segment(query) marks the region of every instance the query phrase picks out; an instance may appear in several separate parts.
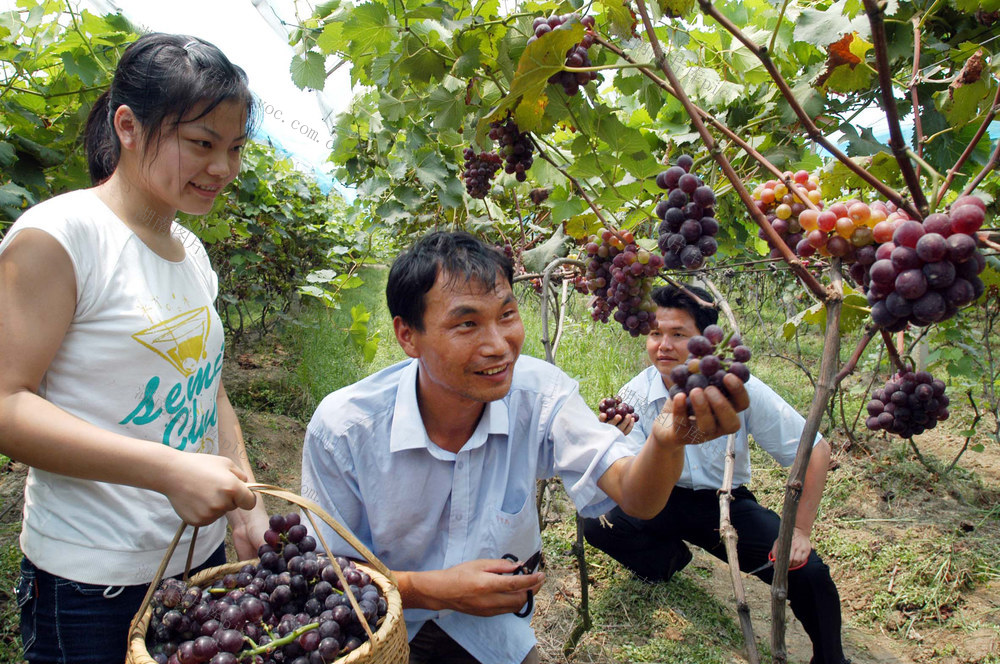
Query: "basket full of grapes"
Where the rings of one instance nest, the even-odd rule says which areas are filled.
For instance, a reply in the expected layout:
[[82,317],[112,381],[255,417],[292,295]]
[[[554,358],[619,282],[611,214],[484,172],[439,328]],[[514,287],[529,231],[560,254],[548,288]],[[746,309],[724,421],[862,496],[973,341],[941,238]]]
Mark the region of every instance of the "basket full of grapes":
[[[307,528],[298,513],[272,515],[257,558],[206,569],[185,581],[173,578],[159,582],[179,537],[174,540],[130,629],[127,664],[375,664],[403,664],[410,658],[401,601],[392,572],[349,532],[314,503],[291,492],[267,485],[251,484],[253,491],[281,498],[300,507],[313,528]],[[316,524],[318,517],[365,558],[359,562],[332,555]]]

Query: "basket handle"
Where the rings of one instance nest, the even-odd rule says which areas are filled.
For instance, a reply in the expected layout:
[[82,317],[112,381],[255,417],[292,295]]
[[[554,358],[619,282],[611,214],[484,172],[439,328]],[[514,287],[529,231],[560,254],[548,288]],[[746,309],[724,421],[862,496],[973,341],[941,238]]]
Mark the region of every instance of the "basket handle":
[[[367,563],[384,575],[390,578],[395,582],[394,576],[390,570],[363,544],[348,530],[334,519],[315,502],[279,487],[260,483],[252,483],[247,485],[252,491],[281,498],[304,509],[312,522],[311,514],[314,514],[330,527],[351,546],[360,553]],[[328,554],[328,548],[323,540],[319,530],[313,521],[313,531]]]
[[[385,576],[395,585],[395,578],[391,571],[363,544],[350,532],[329,515],[326,511],[313,501],[276,486],[262,483],[248,483],[247,487],[252,491],[283,499],[302,508],[313,527],[313,531],[328,556],[353,608],[370,639],[374,637],[353,594],[346,591],[348,585],[340,567],[325,541],[312,515],[314,514],[330,527],[362,556],[368,564]],[[149,606],[152,596],[159,585],[180,539],[188,524],[182,522],[169,546],[161,563],[153,578],[138,610],[130,624],[128,636],[130,642],[133,638],[139,623]],[[195,527],[185,567],[184,578],[188,576],[199,527]]]

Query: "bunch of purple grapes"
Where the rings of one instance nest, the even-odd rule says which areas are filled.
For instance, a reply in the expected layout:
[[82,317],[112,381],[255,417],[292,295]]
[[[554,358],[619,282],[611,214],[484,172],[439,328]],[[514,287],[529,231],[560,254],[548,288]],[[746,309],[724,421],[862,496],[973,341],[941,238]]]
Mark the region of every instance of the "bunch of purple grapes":
[[484,199],[489,192],[492,179],[497,171],[501,168],[502,162],[500,156],[493,152],[476,153],[472,148],[465,148],[463,152],[464,160],[464,170],[461,176],[465,183],[466,189],[470,197]]
[[718,246],[715,237],[719,229],[718,221],[713,217],[713,207],[716,201],[714,191],[695,175],[689,172],[694,162],[690,155],[681,155],[673,166],[657,175],[656,184],[668,192],[666,197],[660,200],[655,209],[656,214],[662,221],[659,227],[658,246],[663,255],[665,266],[669,269],[683,268],[693,270],[702,267],[706,259],[716,253]]
[[599,404],[599,412],[604,413],[606,417],[606,421],[611,422],[617,416],[621,416],[623,422],[627,418],[637,419],[632,406],[626,402],[622,401],[620,397],[616,396],[602,399]]
[[611,316],[633,336],[645,335],[656,327],[655,305],[649,296],[652,285],[651,278],[657,275],[663,266],[663,261],[659,256],[635,244],[633,234],[629,231],[618,233],[602,228],[597,234],[590,236],[586,249],[589,260],[587,268],[588,289],[594,295],[591,301],[592,319],[607,322]]
[[[587,30],[580,42],[572,47],[567,51],[565,65],[573,68],[591,67],[592,63],[589,57],[588,49],[593,45],[595,37],[593,31],[595,23],[593,16],[585,16],[580,18],[580,22]],[[572,96],[577,94],[580,87],[598,78],[598,74],[594,72],[581,72],[559,71],[548,79],[548,83],[561,85],[567,95]],[[558,28],[578,14],[566,14],[547,17],[539,17],[534,20],[533,25],[534,35],[527,40],[529,44],[553,30]]]
[[388,605],[369,575],[344,558],[336,558],[348,587],[344,588],[331,561],[315,552],[316,542],[300,522],[298,514],[272,515],[263,545],[258,548],[259,562],[245,564],[236,574],[228,574],[208,588],[187,585],[176,579],[166,579],[152,596],[152,617],[147,634],[147,649],[157,664],[326,664],[362,646],[368,635],[346,594],[353,594],[370,629],[374,632]]
[[512,118],[508,117],[503,121],[491,122],[489,135],[492,140],[499,141],[499,151],[505,160],[504,169],[507,174],[513,174],[518,182],[524,182],[526,178],[526,170],[530,168],[533,163],[533,145],[527,133],[522,133]]
[[922,222],[911,220],[904,221],[895,229],[891,241],[879,245],[872,262],[862,276],[874,323],[888,331],[903,330],[908,323],[923,326],[951,318],[959,308],[976,300],[986,288],[979,276],[985,266],[985,259],[978,249],[975,233],[982,225],[985,217],[985,205],[978,197],[966,196],[957,200],[947,214],[931,214]]
[[883,430],[907,439],[935,427],[938,422],[946,420],[949,415],[948,408],[949,400],[945,392],[945,383],[925,371],[896,373],[882,388],[873,392],[872,398],[867,405],[868,417],[865,424],[872,431]]
[[723,380],[726,375],[730,373],[736,376],[745,384],[750,378],[750,372],[746,365],[752,355],[750,349],[744,345],[738,335],[732,335],[728,339],[720,326],[712,324],[706,327],[702,335],[695,335],[688,340],[689,360],[684,364],[679,364],[672,369],[670,375],[671,386],[669,393],[671,398],[681,393],[686,395],[696,388],[704,389],[711,385],[727,393]]

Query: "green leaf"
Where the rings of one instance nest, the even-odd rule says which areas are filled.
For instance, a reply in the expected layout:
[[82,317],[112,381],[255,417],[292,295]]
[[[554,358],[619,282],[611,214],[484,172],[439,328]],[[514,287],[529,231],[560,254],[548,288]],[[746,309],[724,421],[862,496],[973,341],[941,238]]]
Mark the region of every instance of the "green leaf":
[[[544,91],[549,77],[563,69],[566,52],[583,37],[584,30],[579,21],[573,19],[528,45],[522,54],[508,94],[492,112],[480,120],[477,127],[476,137],[478,142],[484,143],[491,122],[505,118],[507,113],[526,100],[528,104],[546,103],[539,98],[545,96]],[[518,125],[522,132],[536,131],[537,126]],[[530,120],[534,114],[525,113],[526,119]]]
[[658,0],[658,5],[662,13],[667,17],[682,18],[688,15],[693,11],[695,4],[695,0]]
[[978,115],[980,107],[987,98],[992,98],[987,79],[982,78],[977,81],[951,88],[936,95],[939,108],[946,118],[951,126],[955,127],[967,124]]
[[325,59],[321,54],[311,51],[305,53],[304,57],[294,56],[291,62],[290,71],[293,82],[301,89],[310,88],[320,90],[324,88],[326,80]]
[[461,81],[448,75],[440,86],[435,86],[426,100],[427,109],[433,114],[432,126],[436,129],[456,129],[461,126],[466,110],[464,88]]
[[344,33],[349,36],[352,54],[368,53],[387,53],[391,51],[392,43],[396,33],[396,25],[394,19],[389,15],[385,6],[377,3],[366,3],[353,8],[344,26]]
[[981,453],[985,450],[985,446],[981,443],[977,443],[969,446],[969,450],[977,453]]
[[104,73],[97,61],[90,54],[68,52],[61,53],[61,58],[66,72],[70,75],[79,78],[86,86],[92,86],[104,80]]
[[601,224],[595,213],[591,211],[574,216],[568,219],[564,223],[564,228],[566,233],[573,238],[577,240],[584,240],[601,228]]
[[368,363],[372,362],[376,354],[378,348],[379,340],[378,335],[366,341],[362,348],[364,362]]
[[637,23],[637,18],[633,13],[628,3],[611,1],[605,5],[605,14],[608,24],[608,30],[611,35],[618,38],[625,39],[632,37],[634,27]]
[[6,142],[0,141],[0,167],[7,167],[14,163],[17,158],[14,146]]
[[807,9],[801,12],[795,26],[793,37],[795,41],[808,43],[824,51],[828,45],[834,43],[846,34],[856,32],[863,36],[870,38],[870,24],[866,16],[862,14],[851,18],[845,11],[846,0],[842,0],[827,8],[821,9]]
[[345,51],[347,46],[347,42],[343,37],[344,24],[339,21],[329,21],[324,26],[321,34],[317,39],[317,45],[325,54],[341,53]]
[[13,183],[6,183],[0,187],[0,206],[7,208],[22,208],[35,203],[35,199],[29,191]]

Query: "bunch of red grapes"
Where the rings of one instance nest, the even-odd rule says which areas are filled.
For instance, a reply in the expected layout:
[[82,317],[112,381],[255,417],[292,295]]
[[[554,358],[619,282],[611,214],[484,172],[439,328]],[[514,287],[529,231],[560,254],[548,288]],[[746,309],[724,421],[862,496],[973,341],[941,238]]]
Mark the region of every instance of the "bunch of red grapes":
[[469,196],[473,198],[484,199],[489,192],[491,182],[496,172],[501,168],[502,160],[496,153],[490,152],[477,153],[471,148],[465,148],[463,152],[464,160],[464,169],[461,176],[464,181]]
[[746,364],[751,359],[751,350],[741,342],[739,335],[732,335],[727,339],[722,328],[714,324],[706,327],[701,335],[695,335],[688,340],[689,360],[684,364],[679,364],[672,369],[670,375],[671,386],[669,393],[672,398],[681,393],[686,395],[696,388],[704,389],[711,385],[727,393],[723,380],[730,373],[736,376],[745,384],[750,378],[750,372]]
[[[589,57],[588,49],[592,46],[595,38],[593,30],[595,23],[593,16],[585,16],[580,18],[580,22],[587,30],[580,42],[572,47],[567,51],[565,65],[573,68],[591,67],[592,63]],[[580,87],[598,78],[598,74],[594,72],[581,72],[559,71],[548,79],[549,83],[561,85],[565,93],[570,96],[576,95]],[[534,33],[528,40],[529,44],[555,29],[557,29],[572,18],[579,18],[578,14],[567,14],[548,17],[539,17],[534,20],[532,26]]]
[[258,548],[259,562],[246,564],[236,574],[228,574],[208,588],[192,587],[176,579],[166,579],[153,594],[151,605],[153,614],[146,636],[147,649],[157,664],[326,664],[360,647],[369,638],[346,594],[353,594],[372,632],[387,611],[387,602],[368,574],[343,557],[336,558],[349,587],[343,588],[331,561],[315,552],[316,542],[300,522],[298,514],[272,515],[263,546]]
[[652,285],[651,278],[657,275],[663,266],[663,261],[659,256],[635,244],[633,234],[629,231],[617,232],[601,228],[596,235],[591,235],[585,249],[589,259],[586,273],[588,288],[591,294],[592,319],[607,322],[612,317],[633,336],[648,334],[656,325],[655,311],[656,307],[649,296]]
[[606,417],[606,421],[611,422],[617,416],[621,416],[623,422],[627,418],[637,419],[632,406],[626,402],[622,401],[620,397],[616,396],[602,399],[599,404],[599,412],[604,413]]
[[945,392],[945,383],[925,371],[896,373],[882,388],[873,392],[872,398],[867,405],[868,417],[865,425],[872,431],[883,430],[907,439],[935,427],[938,422],[946,420],[949,415],[948,408],[949,400]]
[[690,155],[681,155],[673,166],[657,175],[656,184],[669,193],[657,204],[655,212],[662,221],[659,227],[658,246],[663,255],[665,267],[669,269],[684,268],[692,271],[703,266],[706,258],[715,254],[718,247],[715,237],[719,229],[719,224],[713,216],[713,207],[716,201],[714,191],[695,175],[689,172],[694,162]]
[[978,249],[975,233],[982,226],[985,216],[985,205],[978,197],[967,196],[957,199],[947,214],[931,214],[923,222],[907,219],[882,222],[875,227],[876,240],[880,242],[871,262],[858,277],[866,289],[874,323],[890,332],[904,329],[908,323],[924,326],[950,318],[962,307],[977,299],[986,288],[979,276],[985,266],[985,259]]
[[523,183],[526,179],[526,170],[530,168],[533,163],[533,145],[527,133],[522,133],[512,118],[508,117],[503,121],[491,122],[489,135],[492,140],[499,141],[499,152],[505,160],[504,167],[506,173],[515,175],[516,180]]

